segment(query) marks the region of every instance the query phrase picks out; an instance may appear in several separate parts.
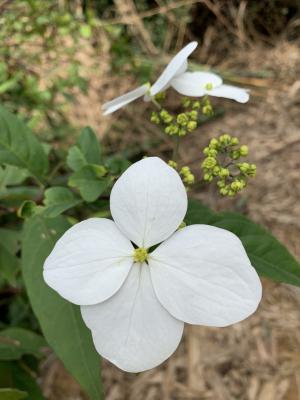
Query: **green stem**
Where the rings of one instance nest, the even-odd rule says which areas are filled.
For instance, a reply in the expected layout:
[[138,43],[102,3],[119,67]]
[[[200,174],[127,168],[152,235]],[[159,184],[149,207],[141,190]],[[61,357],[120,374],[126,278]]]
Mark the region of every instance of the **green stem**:
[[50,174],[48,178],[48,182],[51,182],[53,178],[54,178],[56,174],[59,170],[64,164],[64,161],[59,161],[55,167],[53,169]]
[[156,99],[155,101],[155,98],[151,96],[151,101],[159,111],[160,109],[161,111],[162,107]]

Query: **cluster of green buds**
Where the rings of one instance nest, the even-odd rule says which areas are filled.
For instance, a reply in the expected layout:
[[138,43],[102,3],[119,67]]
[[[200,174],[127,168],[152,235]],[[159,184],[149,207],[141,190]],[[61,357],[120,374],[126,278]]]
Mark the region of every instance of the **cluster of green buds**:
[[182,180],[188,190],[189,186],[190,186],[195,183],[195,177],[193,173],[191,172],[190,167],[186,166],[184,166],[180,168],[178,167],[178,163],[172,160],[168,160],[168,165],[175,169],[177,171],[178,171],[182,179]]
[[154,101],[157,106],[162,108],[158,111],[153,111],[151,114],[150,121],[158,125],[163,125],[164,132],[168,135],[173,136],[177,136],[181,137],[185,136],[189,133],[194,131],[198,127],[198,122],[199,112],[206,116],[210,116],[213,115],[213,109],[208,97],[208,96],[203,97],[202,101],[197,100],[193,100],[189,98],[182,98],[182,105],[185,111],[180,113],[176,115],[173,115],[163,108],[161,104],[165,98],[165,91],[155,96]]
[[[213,113],[213,108],[210,101],[208,96],[204,96],[202,100],[200,101],[192,101],[192,100],[188,98],[184,98],[182,102],[184,108],[187,108],[192,107],[192,110],[196,111],[198,116],[199,109],[201,111],[203,115],[208,116],[212,116],[214,112]],[[206,84],[209,85],[211,84]]]
[[164,126],[164,132],[168,135],[173,136],[177,136],[181,137],[193,131],[197,128],[197,122],[198,114],[196,110],[187,111],[174,116],[164,109],[160,110],[162,111],[156,112],[157,111],[152,112],[150,121],[158,125],[161,124]]
[[241,157],[246,157],[248,154],[248,147],[244,145],[240,146],[238,138],[225,134],[216,139],[217,138],[212,139],[207,147],[203,151],[206,157],[201,165],[204,174],[203,177],[205,181],[210,182],[216,179],[220,194],[224,196],[234,196],[246,187],[248,179],[256,175],[256,165],[245,162],[240,162]]

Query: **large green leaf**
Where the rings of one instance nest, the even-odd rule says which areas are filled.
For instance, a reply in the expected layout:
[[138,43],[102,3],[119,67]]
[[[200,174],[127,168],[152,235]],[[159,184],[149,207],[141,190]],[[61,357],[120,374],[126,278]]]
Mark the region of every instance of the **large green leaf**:
[[93,400],[102,399],[102,395],[100,379],[100,360],[94,348],[90,332],[83,323],[80,312],[79,307],[67,302],[45,284],[42,274],[44,260],[48,256],[57,240],[70,226],[65,218],[61,216],[56,218],[47,219],[37,215],[25,222],[22,249],[22,267],[26,288],[34,311],[40,323],[44,336],[57,355]]
[[0,331],[0,360],[15,360],[20,359],[23,355],[28,354],[33,355],[38,358],[42,357],[42,349],[47,346],[44,338],[37,334],[28,330],[21,328],[7,328],[7,329]]
[[67,188],[63,187],[51,187],[44,192],[45,196],[44,203],[46,207],[44,211],[43,210],[43,215],[51,218],[56,217],[65,211],[81,203],[83,201],[74,195],[72,191]]
[[300,286],[300,264],[289,252],[284,245],[279,242],[271,233],[245,216],[235,213],[223,213],[217,214],[213,212],[207,207],[198,201],[192,200],[189,205],[188,212],[185,219],[188,224],[208,224],[229,230],[238,236],[241,240],[252,263],[258,273],[273,280],[290,284]]
[[32,175],[39,178],[44,176],[48,169],[48,159],[41,144],[35,136],[25,124],[13,114],[9,112],[0,106],[0,164],[7,164],[26,169]]
[[15,389],[6,388],[4,389],[0,389],[0,399],[3,400],[20,400],[28,397],[27,393],[26,392]]

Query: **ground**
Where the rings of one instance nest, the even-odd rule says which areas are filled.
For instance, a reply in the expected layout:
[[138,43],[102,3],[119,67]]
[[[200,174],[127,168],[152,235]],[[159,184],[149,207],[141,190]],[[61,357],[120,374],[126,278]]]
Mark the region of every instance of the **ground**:
[[[220,329],[186,326],[184,338],[175,354],[159,368],[139,374],[130,374],[123,372],[108,362],[103,361],[102,372],[107,400],[232,400],[300,400],[300,290],[264,280],[263,300],[257,312],[245,321],[228,328]],[[249,146],[251,158],[257,164],[258,174],[239,201],[230,201],[218,198],[212,190],[195,191],[194,196],[202,199],[216,209],[241,208],[249,216],[269,229],[300,259],[300,115],[299,111],[300,97],[300,51],[295,44],[283,41],[271,47],[255,46],[230,52],[216,67],[221,71],[238,70],[248,74],[234,76],[235,83],[251,88],[251,101],[246,105],[239,105],[229,101],[221,102],[226,111],[224,117],[216,119],[188,137],[180,152],[181,160],[189,161],[197,175],[200,170],[201,150],[209,138],[223,132],[238,136],[242,142]],[[122,148],[133,147],[138,139],[147,148],[148,140],[157,140],[151,125],[140,121],[147,114],[148,105],[141,102],[109,118],[102,118],[99,107],[103,101],[121,93],[134,84],[127,79],[116,81],[108,77],[107,65],[102,70],[102,81],[90,88],[89,96],[78,100],[76,108],[72,110],[74,121],[94,126],[101,136],[110,136],[109,143],[119,141]],[[52,400],[85,399],[77,385],[51,353],[41,369],[41,383],[46,395]],[[163,155],[168,154],[169,142],[158,144],[157,152]],[[263,78],[258,78],[257,73],[267,71]]]

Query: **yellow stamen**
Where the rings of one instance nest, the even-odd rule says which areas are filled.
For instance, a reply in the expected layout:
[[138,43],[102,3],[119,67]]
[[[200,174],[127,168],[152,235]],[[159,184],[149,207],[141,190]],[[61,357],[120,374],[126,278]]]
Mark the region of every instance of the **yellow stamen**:
[[147,261],[148,257],[148,253],[147,249],[143,248],[138,248],[134,250],[133,257],[134,261],[137,262],[143,263],[143,262]]

